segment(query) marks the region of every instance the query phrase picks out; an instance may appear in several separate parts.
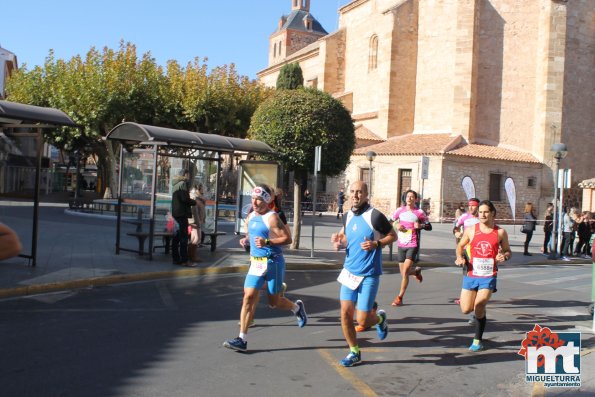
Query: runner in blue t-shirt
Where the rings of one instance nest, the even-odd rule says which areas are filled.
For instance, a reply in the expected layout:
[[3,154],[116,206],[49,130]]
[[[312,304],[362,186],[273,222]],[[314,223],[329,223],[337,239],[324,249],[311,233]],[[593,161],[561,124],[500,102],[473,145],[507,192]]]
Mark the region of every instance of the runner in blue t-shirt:
[[377,333],[380,340],[385,339],[388,333],[388,326],[386,314],[382,309],[372,314],[373,306],[379,286],[379,279],[382,272],[382,248],[396,240],[396,234],[387,218],[382,213],[370,206],[368,202],[368,188],[365,182],[357,181],[350,186],[349,196],[353,206],[344,219],[344,225],[340,232],[331,236],[331,241],[335,249],[346,248],[346,257],[343,269],[338,279],[341,284],[340,294],[341,310],[341,323],[343,334],[350,348],[350,353],[339,363],[347,368],[361,363],[361,354],[357,340],[355,327],[353,321],[357,310],[357,322],[365,328],[376,324]]

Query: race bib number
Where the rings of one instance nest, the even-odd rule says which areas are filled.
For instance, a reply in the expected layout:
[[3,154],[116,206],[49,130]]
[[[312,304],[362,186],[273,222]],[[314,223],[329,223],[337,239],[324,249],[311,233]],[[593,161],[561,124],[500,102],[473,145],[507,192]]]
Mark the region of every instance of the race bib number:
[[402,231],[398,231],[398,238],[399,242],[403,244],[407,244],[411,242],[412,238],[413,230],[407,230],[403,232]]
[[359,286],[364,278],[364,276],[358,276],[354,275],[347,270],[348,269],[343,268],[337,280],[343,285],[352,290],[356,290]]
[[267,257],[251,257],[250,260],[250,267],[248,273],[248,274],[256,276],[261,276],[265,275],[267,271],[268,259]]
[[473,273],[474,275],[483,277],[488,276],[492,276],[494,269],[494,258],[473,258]]

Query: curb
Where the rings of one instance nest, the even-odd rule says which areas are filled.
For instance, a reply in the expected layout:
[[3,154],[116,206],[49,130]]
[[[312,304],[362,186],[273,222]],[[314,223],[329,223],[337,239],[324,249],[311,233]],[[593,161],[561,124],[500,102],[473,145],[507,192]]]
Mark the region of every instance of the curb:
[[[231,265],[233,266],[182,269],[178,270],[124,274],[72,280],[10,288],[0,289],[0,299],[62,291],[66,290],[79,289],[100,286],[161,279],[171,279],[175,278],[247,272],[249,265]],[[343,267],[343,263],[329,264],[320,264],[286,263],[286,270],[338,270]],[[434,262],[418,262],[424,268],[453,267],[456,265]],[[398,267],[398,262],[393,261],[389,262],[383,262],[383,270],[393,270]],[[531,262],[530,265],[569,264],[569,262],[561,261],[549,261],[545,262]],[[583,262],[576,262],[571,264],[591,264],[585,261]]]

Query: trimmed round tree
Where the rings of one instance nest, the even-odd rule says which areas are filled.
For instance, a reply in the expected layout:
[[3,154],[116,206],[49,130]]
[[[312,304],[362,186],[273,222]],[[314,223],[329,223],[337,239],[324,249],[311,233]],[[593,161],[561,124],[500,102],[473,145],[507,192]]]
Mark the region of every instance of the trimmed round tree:
[[252,118],[249,134],[252,138],[268,143],[279,155],[274,158],[281,162],[286,170],[294,172],[294,219],[293,242],[291,248],[295,249],[299,248],[301,208],[301,190],[300,181],[314,171],[315,146],[322,146],[321,170],[320,175],[335,177],[345,170],[350,161],[350,157],[355,147],[355,134],[353,124],[349,113],[342,103],[326,93],[315,89],[304,88],[295,90],[279,90],[259,106]]

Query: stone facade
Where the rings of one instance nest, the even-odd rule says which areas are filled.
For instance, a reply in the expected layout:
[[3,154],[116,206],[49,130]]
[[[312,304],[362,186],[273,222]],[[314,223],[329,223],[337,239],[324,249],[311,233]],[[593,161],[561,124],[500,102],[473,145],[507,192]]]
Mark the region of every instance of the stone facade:
[[[300,62],[306,84],[327,91],[344,102],[356,124],[387,142],[400,137],[415,141],[421,135],[438,134],[461,138],[461,145],[436,150],[382,151],[383,143],[373,144],[362,136],[357,145],[380,153],[374,163],[373,200],[379,208],[394,209],[398,202],[400,170],[411,172],[411,188],[420,191],[419,163],[422,155],[431,156],[429,179],[424,181],[424,193],[434,220],[448,218],[458,203],[466,199],[460,185],[461,178],[467,174],[474,178],[479,199],[490,198],[490,173],[513,178],[516,186],[516,218],[521,217],[523,204],[528,201],[536,203],[540,214],[553,199],[553,155],[549,148],[554,142],[564,142],[569,149],[559,167],[572,169],[573,186],[590,176],[595,166],[595,157],[591,154],[595,145],[595,109],[592,96],[595,89],[595,9],[589,1],[541,0],[354,0],[339,9],[339,27],[337,31],[320,38],[260,72],[258,76],[265,85],[274,86],[281,65],[290,62]],[[347,185],[361,175],[370,165],[357,149],[343,178],[327,183],[327,189]],[[496,203],[500,219],[511,219],[512,215],[505,195]],[[568,200],[580,204],[581,195],[568,192]]]

